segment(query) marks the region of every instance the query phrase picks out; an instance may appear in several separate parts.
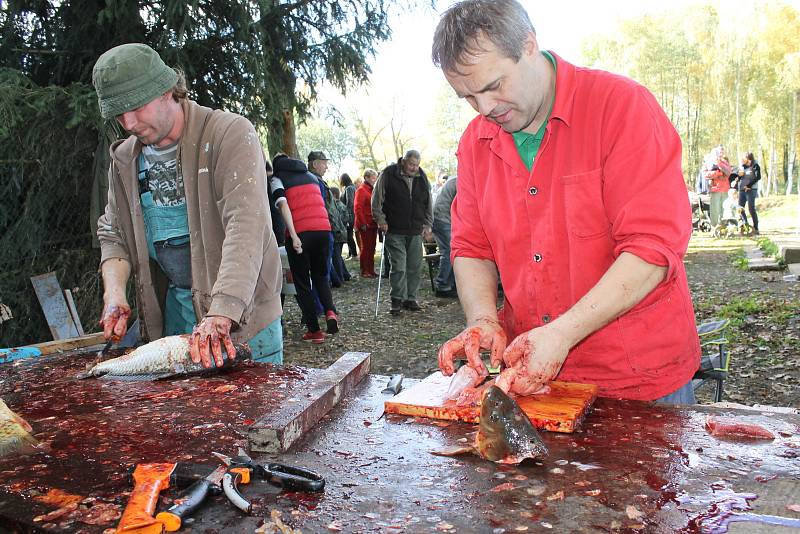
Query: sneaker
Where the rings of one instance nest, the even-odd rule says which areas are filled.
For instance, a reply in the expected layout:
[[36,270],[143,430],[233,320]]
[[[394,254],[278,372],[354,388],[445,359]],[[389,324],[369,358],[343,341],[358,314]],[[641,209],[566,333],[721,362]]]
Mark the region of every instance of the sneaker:
[[316,344],[320,344],[324,343],[325,339],[325,334],[320,330],[315,332],[307,331],[302,337],[302,341],[310,342]]
[[410,300],[403,302],[403,308],[410,311],[419,311],[422,309],[418,303],[414,300]]
[[458,298],[458,295],[457,290],[453,289],[449,290],[438,290],[438,288],[435,292],[436,297],[443,298]]
[[330,335],[335,334],[339,331],[338,322],[338,317],[336,313],[331,310],[329,310],[326,314],[327,333]]
[[391,304],[390,313],[394,315],[398,315],[402,313],[402,303],[401,299],[397,299],[393,298],[391,300]]

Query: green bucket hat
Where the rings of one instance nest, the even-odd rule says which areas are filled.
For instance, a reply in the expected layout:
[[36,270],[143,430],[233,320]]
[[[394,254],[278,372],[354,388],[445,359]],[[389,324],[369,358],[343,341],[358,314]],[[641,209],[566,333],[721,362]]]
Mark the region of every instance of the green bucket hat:
[[129,43],[112,48],[101,55],[94,66],[92,80],[97,94],[101,114],[104,119],[112,118],[145,105],[174,87],[178,78],[176,71],[166,65],[155,50],[144,44],[138,43]]

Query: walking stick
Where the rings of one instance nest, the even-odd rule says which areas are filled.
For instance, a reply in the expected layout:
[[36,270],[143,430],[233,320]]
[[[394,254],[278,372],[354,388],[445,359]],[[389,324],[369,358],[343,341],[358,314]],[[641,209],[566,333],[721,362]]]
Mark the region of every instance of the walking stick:
[[378,287],[377,296],[376,300],[375,317],[379,316],[378,315],[379,303],[380,299],[381,285],[382,276],[384,263],[385,243],[385,236],[382,244],[381,251],[380,265]]

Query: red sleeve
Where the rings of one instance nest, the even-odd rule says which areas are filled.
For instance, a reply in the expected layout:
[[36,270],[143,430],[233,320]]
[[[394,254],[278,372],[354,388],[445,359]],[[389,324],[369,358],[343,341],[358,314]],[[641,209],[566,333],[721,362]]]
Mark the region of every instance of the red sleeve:
[[477,184],[475,179],[473,158],[474,158],[473,144],[477,141],[475,134],[475,122],[473,122],[464,133],[461,139],[457,153],[458,165],[458,191],[451,206],[451,261],[458,257],[463,257],[490,260],[494,261],[494,255],[482,225],[478,199],[480,195],[478,191],[481,185],[485,188],[485,184]]
[[650,92],[642,86],[631,84],[621,89],[632,93],[610,100],[611,104],[604,110],[603,153],[607,155],[603,168],[604,200],[616,245],[614,255],[629,252],[652,264],[667,267],[668,271],[665,282],[673,279],[687,249],[691,233],[691,213],[681,166],[681,142],[677,132]]

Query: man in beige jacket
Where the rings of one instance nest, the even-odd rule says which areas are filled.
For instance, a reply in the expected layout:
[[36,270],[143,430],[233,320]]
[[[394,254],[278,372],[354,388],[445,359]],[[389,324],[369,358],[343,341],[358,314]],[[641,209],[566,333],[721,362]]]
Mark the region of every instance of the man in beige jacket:
[[276,242],[271,227],[266,189],[265,160],[260,141],[250,121],[236,114],[203,107],[187,99],[184,78],[165,64],[154,50],[143,44],[124,44],[103,53],[94,67],[93,80],[103,118],[116,120],[132,136],[111,146],[108,203],[97,227],[101,248],[101,271],[104,284],[104,309],[101,321],[107,339],[118,339],[126,332],[130,309],[126,296],[126,285],[132,271],[135,277],[136,299],[143,337],[152,340],[168,335],[192,333],[192,359],[207,367],[223,365],[222,351],[234,355],[233,342],[249,342],[255,359],[282,364],[281,299],[281,267]]

